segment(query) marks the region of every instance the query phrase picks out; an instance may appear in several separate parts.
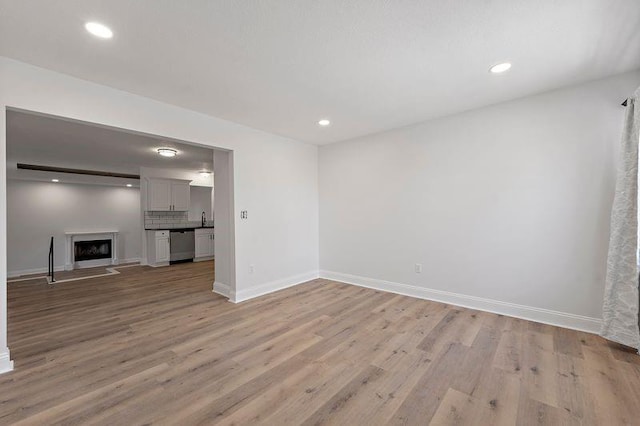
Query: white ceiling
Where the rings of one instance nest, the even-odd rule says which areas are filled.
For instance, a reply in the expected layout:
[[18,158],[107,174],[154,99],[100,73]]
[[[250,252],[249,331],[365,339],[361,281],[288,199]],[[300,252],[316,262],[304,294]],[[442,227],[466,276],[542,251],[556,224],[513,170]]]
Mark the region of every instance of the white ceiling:
[[[425,0],[217,0],[109,0],[0,0],[0,54],[61,72],[304,141],[320,144],[343,140],[568,85],[640,68],[640,0],[487,0],[465,1]],[[115,34],[112,40],[99,40],[84,31],[83,24],[92,19],[109,25]],[[488,74],[490,65],[507,60],[514,64],[510,72],[500,76]],[[318,118],[331,118],[332,126],[323,129],[316,125]]]
[[[213,149],[206,148],[164,140],[150,136],[131,133],[121,130],[45,116],[9,110],[7,114],[7,176],[14,179],[45,180],[58,178],[66,182],[83,183],[116,184],[127,183],[138,184],[138,182],[111,178],[84,177],[77,175],[54,176],[49,172],[39,172],[17,169],[16,164],[21,163],[132,174],[140,174],[140,168],[168,169],[192,173],[192,179],[197,180],[196,184],[210,185],[209,180],[199,182],[199,171],[213,171]],[[161,157],[156,150],[160,147],[170,147],[178,150],[178,156],[171,158]]]

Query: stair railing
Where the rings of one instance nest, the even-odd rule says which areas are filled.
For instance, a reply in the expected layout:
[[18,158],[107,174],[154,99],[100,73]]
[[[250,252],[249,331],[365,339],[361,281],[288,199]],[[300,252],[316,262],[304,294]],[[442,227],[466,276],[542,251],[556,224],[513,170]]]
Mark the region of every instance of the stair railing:
[[53,283],[55,282],[54,269],[54,237],[52,236],[50,240],[49,255],[48,275],[46,276],[50,277],[50,279],[49,283]]

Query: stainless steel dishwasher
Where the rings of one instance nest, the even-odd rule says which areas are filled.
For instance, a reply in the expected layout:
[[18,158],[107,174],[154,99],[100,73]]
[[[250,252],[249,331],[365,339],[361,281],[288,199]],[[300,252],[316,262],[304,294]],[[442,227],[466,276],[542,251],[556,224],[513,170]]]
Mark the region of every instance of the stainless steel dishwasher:
[[193,229],[186,230],[170,230],[170,263],[174,263],[192,261],[195,256],[195,234]]

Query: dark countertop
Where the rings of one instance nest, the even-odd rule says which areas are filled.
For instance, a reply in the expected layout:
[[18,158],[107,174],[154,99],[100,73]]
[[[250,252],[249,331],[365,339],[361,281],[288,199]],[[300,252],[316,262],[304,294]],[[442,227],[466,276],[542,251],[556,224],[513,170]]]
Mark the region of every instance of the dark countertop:
[[164,231],[181,230],[185,230],[206,229],[214,229],[214,225],[207,225],[203,226],[187,226],[183,227],[163,228],[145,228],[146,231]]

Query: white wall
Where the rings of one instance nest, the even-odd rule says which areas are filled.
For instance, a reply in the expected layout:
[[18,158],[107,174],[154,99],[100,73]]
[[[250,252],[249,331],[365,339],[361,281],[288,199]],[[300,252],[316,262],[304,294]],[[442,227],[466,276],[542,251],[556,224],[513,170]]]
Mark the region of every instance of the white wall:
[[[317,276],[318,264],[318,202],[317,147],[184,109],[5,58],[0,58],[0,358],[6,358],[6,283],[6,212],[5,208],[6,130],[5,108],[10,107],[60,116],[226,149],[233,150],[234,211],[249,210],[249,219],[235,222],[233,235],[235,248],[235,270],[232,275],[234,291],[243,291],[245,295],[255,295],[268,290],[298,283]],[[255,265],[253,275],[249,271],[249,264]]]
[[55,266],[62,270],[65,262],[65,231],[103,229],[119,229],[118,246],[118,256],[121,261],[138,260],[141,256],[141,229],[139,215],[139,189],[134,188],[13,180],[8,180],[7,185],[7,268],[10,276],[47,270],[50,237],[54,236]]
[[232,287],[236,266],[233,258],[230,254],[236,251],[234,245],[235,214],[234,212],[233,153],[214,149],[213,160],[215,175],[214,184],[215,204],[214,208],[215,214],[214,244],[215,262],[215,276],[214,291],[228,297],[232,300],[237,300],[237,295]]
[[190,186],[190,207],[188,215],[189,221],[200,221],[202,217],[202,213],[204,210],[207,221],[212,221],[212,195],[213,187]]
[[[640,84],[640,76],[637,72],[489,107],[343,143],[320,147],[319,157],[320,189],[320,275],[351,282],[584,329],[597,330],[601,313],[608,241],[609,215],[614,192],[616,159],[624,110],[619,104]],[[423,273],[414,273],[414,264],[423,264]]]

